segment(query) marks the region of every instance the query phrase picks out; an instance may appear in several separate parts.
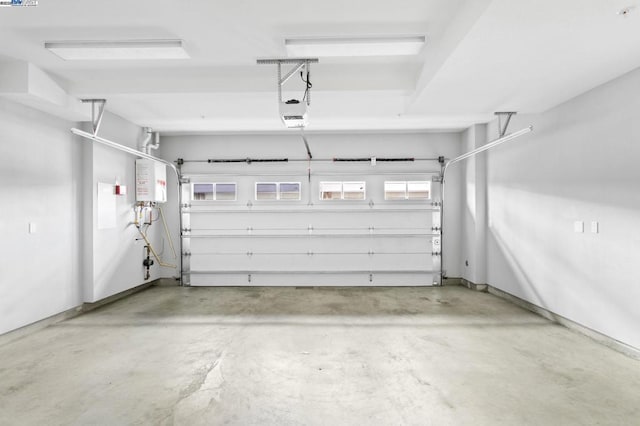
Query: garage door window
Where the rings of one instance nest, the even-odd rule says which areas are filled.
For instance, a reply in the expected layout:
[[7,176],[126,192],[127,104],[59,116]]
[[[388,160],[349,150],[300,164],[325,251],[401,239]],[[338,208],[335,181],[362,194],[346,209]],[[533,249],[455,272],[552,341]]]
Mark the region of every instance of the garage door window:
[[343,200],[364,200],[366,195],[365,192],[365,182],[343,182]]
[[279,200],[301,200],[301,192],[300,183],[279,183]]
[[256,182],[255,196],[256,200],[301,200],[301,184],[298,182]]
[[365,200],[366,196],[366,182],[320,182],[320,200]]
[[219,201],[236,201],[236,183],[216,183],[215,185],[216,195],[215,199]]
[[396,200],[426,200],[430,199],[431,187],[430,189],[431,182],[427,181],[386,181],[384,184],[384,192],[385,200],[395,201]]
[[431,182],[427,181],[416,181],[412,182],[407,182],[407,199],[412,200],[427,200],[431,198]]
[[224,183],[194,183],[192,186],[192,201],[236,201],[236,183],[230,183],[226,182]]
[[385,200],[406,200],[406,182],[385,182],[384,186],[385,192]]
[[193,183],[193,189],[192,200],[197,201],[201,201],[214,200],[214,184],[210,183]]

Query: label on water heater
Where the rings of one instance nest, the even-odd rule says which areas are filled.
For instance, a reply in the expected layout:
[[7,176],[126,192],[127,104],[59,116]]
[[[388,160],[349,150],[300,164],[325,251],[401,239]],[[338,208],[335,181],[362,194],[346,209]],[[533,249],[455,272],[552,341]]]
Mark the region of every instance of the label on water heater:
[[166,166],[153,160],[139,159],[136,162],[136,200],[146,202],[166,202]]

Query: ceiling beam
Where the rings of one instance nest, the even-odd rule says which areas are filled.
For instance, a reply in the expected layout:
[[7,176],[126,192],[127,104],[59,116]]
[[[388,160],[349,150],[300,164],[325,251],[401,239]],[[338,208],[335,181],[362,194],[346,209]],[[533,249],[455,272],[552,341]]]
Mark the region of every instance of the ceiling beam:
[[0,65],[0,96],[69,121],[85,121],[90,118],[90,111],[87,106],[83,105],[80,100],[70,95],[61,87],[45,72],[33,64],[22,61],[13,61]]
[[458,13],[449,25],[443,36],[440,40],[428,40],[426,50],[425,61],[420,72],[413,95],[408,98],[406,106],[406,112],[411,113],[415,104],[420,102],[428,85],[438,73],[447,60],[457,47],[464,39],[487,9],[493,0],[464,0],[462,3]]

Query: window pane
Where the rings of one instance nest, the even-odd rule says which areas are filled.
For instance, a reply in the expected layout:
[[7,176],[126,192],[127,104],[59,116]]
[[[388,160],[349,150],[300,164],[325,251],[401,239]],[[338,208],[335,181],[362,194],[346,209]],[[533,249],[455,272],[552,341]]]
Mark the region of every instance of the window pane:
[[408,199],[430,199],[430,190],[431,182],[427,181],[420,181],[416,182],[408,182]]
[[215,200],[236,200],[236,183],[218,183],[215,185],[216,195]]
[[300,183],[280,183],[280,200],[300,200]]
[[365,182],[343,182],[343,198],[346,200],[365,200]]
[[213,191],[214,185],[210,183],[193,183],[193,200],[199,200],[197,201],[206,200],[213,200]]
[[320,198],[323,200],[341,199],[342,191],[342,182],[320,182]]
[[402,200],[406,199],[406,182],[400,181],[391,181],[389,182],[385,182],[384,186],[385,190],[385,200]]
[[256,183],[256,200],[277,200],[277,183]]

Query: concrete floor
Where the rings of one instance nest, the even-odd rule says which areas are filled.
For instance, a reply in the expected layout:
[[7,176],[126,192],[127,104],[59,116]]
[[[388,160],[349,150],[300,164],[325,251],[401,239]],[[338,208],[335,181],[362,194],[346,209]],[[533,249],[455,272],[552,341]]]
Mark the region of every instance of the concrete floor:
[[60,323],[0,347],[0,424],[5,425],[219,425],[640,425],[640,363],[489,294],[475,292],[461,287],[354,289],[233,288],[193,288],[155,287],[87,314]]

